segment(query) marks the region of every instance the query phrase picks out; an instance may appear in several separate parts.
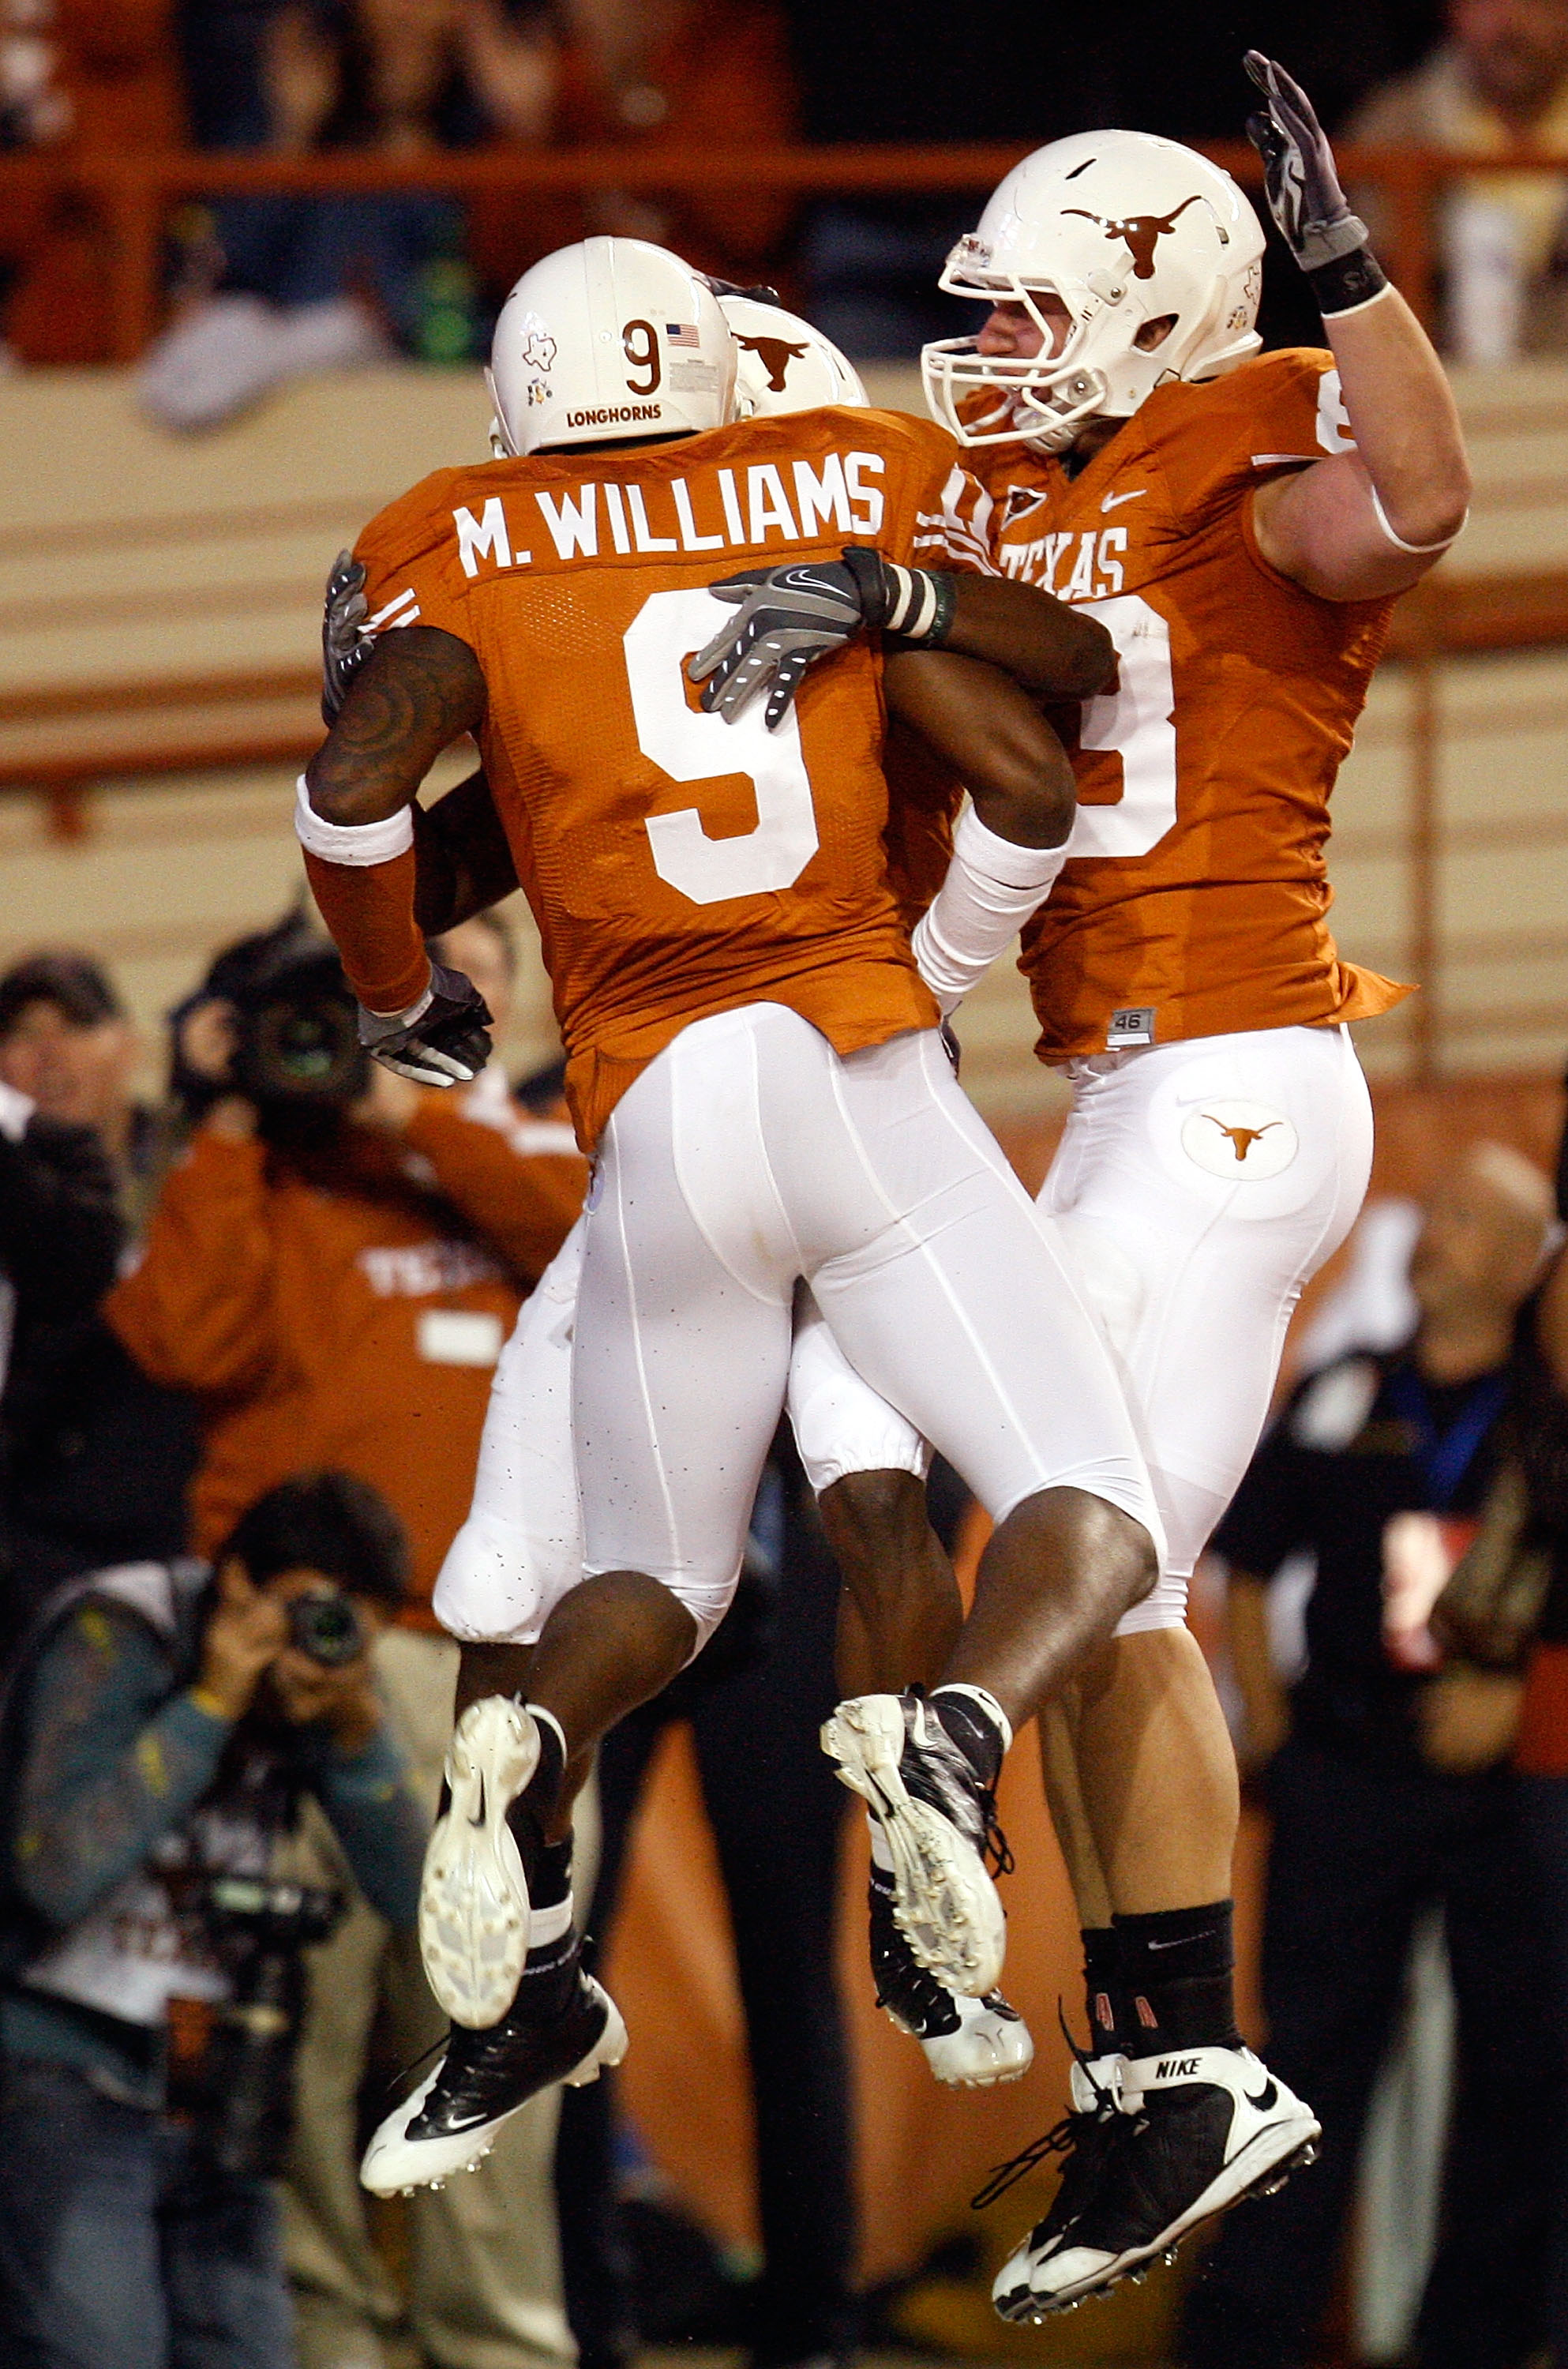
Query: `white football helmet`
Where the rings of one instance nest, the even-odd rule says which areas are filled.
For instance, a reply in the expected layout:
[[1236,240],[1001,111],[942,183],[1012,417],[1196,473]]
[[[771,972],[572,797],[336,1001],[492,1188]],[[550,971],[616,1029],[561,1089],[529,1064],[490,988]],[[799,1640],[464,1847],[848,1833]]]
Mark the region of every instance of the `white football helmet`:
[[[1021,303],[1045,333],[1041,352],[1028,361],[980,355],[974,337],[946,339],[924,347],[921,372],[932,413],[967,446],[1023,441],[1047,452],[1063,450],[1093,417],[1127,418],[1163,382],[1214,379],[1259,349],[1255,329],[1265,239],[1253,207],[1232,178],[1188,147],[1151,134],[1115,130],[1075,134],[1038,149],[1003,179],[986,206],[978,228],[952,248],[939,284],[951,294]],[[1070,326],[1060,351],[1032,297],[1053,292],[1070,311]],[[1168,316],[1173,325],[1159,346],[1145,351],[1136,343],[1139,330]],[[972,400],[979,389],[993,395],[990,405]]]
[[831,340],[807,322],[782,307],[739,293],[721,295],[718,301],[738,349],[736,416],[740,418],[783,415],[830,406],[868,406],[869,396],[853,366]]
[[647,242],[624,237],[597,236],[553,253],[530,269],[513,287],[498,319],[486,376],[497,412],[491,440],[498,453],[514,457],[549,447],[705,432],[733,418],[737,354],[718,303],[703,280],[677,256]]

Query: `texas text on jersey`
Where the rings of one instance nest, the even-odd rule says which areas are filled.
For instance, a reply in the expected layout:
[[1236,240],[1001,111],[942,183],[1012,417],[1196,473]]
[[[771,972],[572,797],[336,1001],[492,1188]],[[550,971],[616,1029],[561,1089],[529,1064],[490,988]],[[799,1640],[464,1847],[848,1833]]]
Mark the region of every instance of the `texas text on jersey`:
[[1030,979],[1046,1060],[1230,1032],[1363,1019],[1389,1008],[1410,990],[1340,960],[1326,919],[1332,895],[1323,864],[1330,795],[1386,635],[1391,601],[1329,602],[1302,590],[1263,559],[1253,532],[1251,493],[1265,477],[1351,447],[1331,354],[1303,349],[1261,355],[1217,381],[1162,386],[1079,474],[1018,445],[974,456],[990,486],[985,509],[997,566],[1074,601],[1092,602],[1120,652],[1119,689],[1085,705],[1074,761],[1082,806],[1070,859],[1053,894],[1024,932],[1021,966]]
[[586,1149],[638,1071],[692,1019],[763,1000],[788,1004],[845,1054],[935,1021],[880,853],[887,810],[879,650],[863,641],[809,677],[776,730],[764,727],[760,703],[733,724],[700,711],[681,670],[731,613],[704,587],[736,567],[830,555],[859,540],[900,561],[976,555],[973,534],[956,515],[980,499],[944,430],[900,416],[837,408],[723,429],[671,445],[515,459],[435,474],[373,521],[358,544],[373,624],[438,626],[471,646],[485,672],[489,706],[479,738],[492,791],[542,933],[568,1059],[567,1093]]

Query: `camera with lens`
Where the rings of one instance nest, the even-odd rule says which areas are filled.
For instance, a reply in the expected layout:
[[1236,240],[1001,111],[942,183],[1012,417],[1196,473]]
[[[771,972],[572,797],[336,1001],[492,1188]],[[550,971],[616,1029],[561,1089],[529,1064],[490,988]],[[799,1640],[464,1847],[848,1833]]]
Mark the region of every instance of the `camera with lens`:
[[201,1919],[231,1981],[230,1997],[201,2012],[200,2030],[185,2034],[171,2018],[170,2109],[191,2127],[194,2143],[212,2163],[231,2177],[271,2178],[283,2169],[291,2133],[294,2062],[305,2002],[304,1950],[330,1937],[347,1907],[345,1897],[336,1891],[257,1878],[212,1875],[201,1889]]
[[337,1669],[354,1660],[364,1651],[367,1642],[364,1628],[350,1599],[335,1589],[315,1589],[292,1598],[287,1608],[290,1641],[294,1647],[323,1666]]
[[313,938],[293,933],[235,990],[233,999],[237,1026],[232,1080],[236,1088],[258,1104],[345,1108],[364,1094],[370,1080],[369,1057],[358,1040],[358,1007],[335,949]]

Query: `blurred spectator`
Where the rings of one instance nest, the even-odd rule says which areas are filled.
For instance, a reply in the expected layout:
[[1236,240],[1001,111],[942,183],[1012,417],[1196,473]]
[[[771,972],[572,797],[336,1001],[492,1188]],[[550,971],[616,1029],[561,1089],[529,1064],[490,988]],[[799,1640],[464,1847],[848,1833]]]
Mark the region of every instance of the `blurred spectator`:
[[0,1722],[0,2357],[18,2369],[159,2369],[171,2359],[292,2369],[293,2353],[272,2185],[286,2134],[302,1948],[328,1922],[335,1904],[283,1881],[278,1860],[304,1791],[317,1798],[356,1877],[395,1926],[413,1927],[425,1830],[372,1685],[368,1638],[398,1601],[406,1553],[396,1522],[374,1492],[339,1473],[316,1473],[273,1489],[247,1509],[208,1568],[146,1562],[89,1576],[52,1599],[11,1677]]
[[[1541,1294],[1537,1322],[1538,1387],[1524,1442],[1524,1463],[1536,1536],[1547,1548],[1548,1577],[1524,1674],[1516,1757],[1526,1829],[1540,1893],[1551,1950],[1551,2030],[1556,2077],[1568,2088],[1568,1254],[1560,1253]],[[1568,2159],[1560,2158],[1548,2276],[1548,2327],[1551,2369],[1568,2369]],[[1558,1207],[1560,1219],[1568,1216],[1568,1140],[1559,1157]]]
[[[112,1278],[94,1265],[95,1286],[66,1304],[35,1305],[21,1329],[0,1410],[6,1452],[5,1547],[0,1638],[16,1633],[45,1595],[65,1577],[119,1562],[178,1555],[186,1544],[185,1493],[198,1453],[195,1415],[188,1397],[146,1377],[99,1318],[95,1305]],[[27,956],[0,978],[0,1083],[31,1099],[42,1122],[70,1134],[87,1129],[103,1158],[128,1244],[137,1241],[177,1141],[174,1119],[132,1096],[138,1041],[103,966],[85,953],[62,951]]]
[[[399,349],[433,361],[461,361],[478,350],[481,336],[460,206],[437,197],[395,190],[373,197],[233,197],[218,202],[190,242],[184,306],[143,365],[143,399],[165,424],[188,429],[214,424],[290,377],[378,360]],[[283,0],[263,8],[253,0],[216,0],[182,19],[194,117],[205,145],[290,155],[356,148],[399,158],[499,133],[528,142],[544,136],[554,102],[557,52],[542,7],[509,10],[501,0]]]
[[[76,159],[103,152],[181,146],[185,132],[179,80],[170,31],[171,0],[0,0],[0,148]],[[55,365],[104,360],[109,351],[109,235],[100,213],[77,197],[24,178],[13,182],[0,200],[0,255],[10,268],[0,325],[8,354],[28,363]]]
[[0,1642],[10,1627],[17,1546],[12,1533],[13,1404],[6,1395],[14,1361],[27,1374],[36,1327],[76,1324],[89,1316],[115,1276],[123,1233],[109,1163],[91,1129],[42,1117],[28,1096],[0,1082]]
[[[1561,2144],[1561,2100],[1544,2065],[1543,1944],[1505,1757],[1512,1738],[1484,1673],[1437,1672],[1425,1619],[1454,1559],[1472,1535],[1517,1435],[1525,1383],[1514,1327],[1539,1270],[1551,1213],[1547,1181],[1516,1152],[1483,1143],[1455,1162],[1432,1194],[1410,1267],[1419,1322],[1406,1349],[1342,1356],[1302,1382],[1258,1453],[1213,1543],[1230,1566],[1233,1653],[1247,1714],[1243,1757],[1265,1768],[1273,1820],[1262,1965],[1272,2066],[1310,2100],[1323,2125],[1320,2161],[1258,2214],[1242,2212],[1223,2226],[1189,2297],[1181,2355],[1188,2369],[1293,2369],[1312,2358],[1337,2262],[1372,2087],[1393,2034],[1413,1931],[1421,1910],[1440,1904],[1458,2013],[1459,2101],[1448,2152],[1445,2226],[1422,2306],[1413,2353],[1425,2369],[1517,2369],[1537,2346],[1549,2192]],[[1265,1583],[1289,1554],[1305,1548],[1317,1553],[1317,1582],[1307,1609],[1308,1665],[1288,1697],[1272,1673],[1266,1647]]]
[[[1519,147],[1568,150],[1568,0],[1448,0],[1448,39],[1416,68],[1371,94],[1345,126],[1347,138],[1375,145],[1432,148],[1505,162]],[[1488,171],[1456,175],[1439,201],[1446,348],[1462,361],[1500,362],[1518,353],[1568,352],[1568,177],[1547,173]],[[1375,193],[1360,192],[1363,207],[1379,211]]]
[[[527,1290],[575,1220],[586,1176],[578,1154],[529,1155],[455,1094],[425,1093],[366,1060],[357,1044],[354,1006],[334,952],[295,916],[215,962],[205,998],[184,1009],[181,1068],[218,1090],[155,1210],[142,1265],[110,1297],[108,1320],[152,1376],[197,1394],[204,1442],[192,1494],[197,1550],[210,1551],[247,1501],[310,1457],[357,1473],[379,1486],[405,1521],[413,1554],[409,1600],[376,1642],[376,1673],[418,1795],[433,1812],[450,1726],[456,1648],[437,1631],[429,1600],[441,1557],[465,1514],[493,1366]],[[305,2369],[375,2363],[401,2306],[370,2237],[357,2177],[357,2104],[379,2006],[399,2061],[408,2063],[444,2032],[412,1946],[360,1901],[315,1959],[301,2061],[301,2111],[288,2190],[288,2244]],[[443,2369],[527,2369],[568,2357],[549,2181],[557,2100],[550,2094],[510,2124],[481,2177],[420,2194],[410,2204],[412,2315],[420,2342]]]

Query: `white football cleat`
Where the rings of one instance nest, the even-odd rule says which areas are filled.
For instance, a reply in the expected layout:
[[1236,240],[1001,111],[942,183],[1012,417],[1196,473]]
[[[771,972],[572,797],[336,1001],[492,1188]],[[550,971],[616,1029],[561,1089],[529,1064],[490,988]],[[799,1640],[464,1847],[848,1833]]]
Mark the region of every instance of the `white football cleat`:
[[867,1802],[890,1864],[894,1917],[919,1963],[954,1993],[983,1999],[999,1983],[1005,1949],[1005,1917],[982,1854],[990,1841],[1004,1852],[996,1826],[994,1801],[927,1701],[912,1691],[900,1696],[878,1693],[841,1702],[821,1730],[822,1749],[837,1763],[840,1780]]
[[361,2182],[374,2194],[388,2196],[441,2185],[457,2171],[477,2169],[502,2127],[539,2092],[557,2082],[578,2087],[597,2079],[602,2067],[619,2066],[628,2046],[625,2026],[615,2003],[594,1979],[578,1972],[566,2010],[541,2021],[517,2013],[489,2031],[453,2031],[441,2061],[413,2094],[390,2112],[374,2134],[361,2167]]
[[471,1704],[457,1724],[446,1757],[442,1806],[426,1850],[418,1925],[424,1967],[434,1997],[455,2024],[479,2030],[499,2023],[511,2007],[528,1954],[530,1907],[528,1879],[507,1813],[534,1774],[540,1757],[539,1731],[531,1712],[510,1699],[492,1695]]

